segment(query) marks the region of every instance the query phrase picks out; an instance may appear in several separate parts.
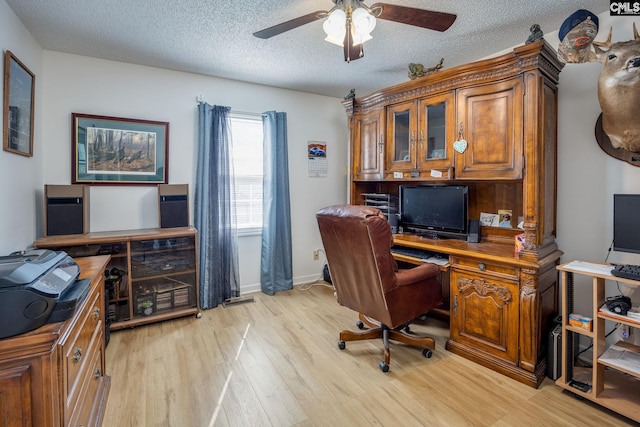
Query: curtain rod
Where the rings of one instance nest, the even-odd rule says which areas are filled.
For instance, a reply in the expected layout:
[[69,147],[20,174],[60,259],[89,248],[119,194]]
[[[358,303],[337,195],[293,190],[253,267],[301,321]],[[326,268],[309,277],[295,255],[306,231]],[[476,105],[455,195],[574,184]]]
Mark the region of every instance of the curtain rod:
[[[231,109],[230,112],[232,114],[248,116],[259,117],[263,117],[267,114],[263,113],[248,112],[235,110]],[[199,101],[198,104],[202,104],[207,103],[204,101]]]

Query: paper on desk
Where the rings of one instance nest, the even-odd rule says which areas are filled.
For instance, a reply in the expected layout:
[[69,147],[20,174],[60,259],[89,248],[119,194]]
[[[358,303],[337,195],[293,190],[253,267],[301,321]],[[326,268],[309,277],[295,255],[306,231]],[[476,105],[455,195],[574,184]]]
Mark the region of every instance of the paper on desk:
[[563,266],[566,267],[564,268],[575,270],[598,274],[603,275],[611,275],[611,265],[594,263],[582,261],[573,261]]
[[429,263],[437,264],[437,265],[441,266],[445,265],[449,263],[448,257],[443,258],[439,257],[432,257],[425,259],[421,259],[422,262]]

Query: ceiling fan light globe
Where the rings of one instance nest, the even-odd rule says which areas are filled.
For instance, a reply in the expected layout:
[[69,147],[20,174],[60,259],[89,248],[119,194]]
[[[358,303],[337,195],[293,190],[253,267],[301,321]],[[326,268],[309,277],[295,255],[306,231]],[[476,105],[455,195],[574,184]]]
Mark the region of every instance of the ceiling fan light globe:
[[354,47],[365,42],[372,39],[372,36],[369,34],[365,34],[363,35],[354,33],[354,31],[352,31],[353,43]]
[[343,29],[342,35],[335,36],[331,35],[327,35],[327,36],[324,40],[330,43],[334,44],[338,46],[343,47],[345,31]]
[[376,18],[366,10],[363,8],[356,8],[352,13],[352,21],[354,29],[354,33],[363,36],[368,36],[375,27],[376,25]]
[[345,27],[346,23],[346,15],[344,11],[340,9],[336,9],[327,17],[323,24],[323,29],[328,37],[338,38],[341,33],[344,38]]

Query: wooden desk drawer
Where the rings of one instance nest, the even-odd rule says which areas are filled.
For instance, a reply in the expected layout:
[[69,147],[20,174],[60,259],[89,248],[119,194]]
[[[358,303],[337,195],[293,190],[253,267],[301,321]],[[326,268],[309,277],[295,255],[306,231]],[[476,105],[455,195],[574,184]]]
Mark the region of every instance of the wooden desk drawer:
[[62,345],[63,369],[63,383],[66,399],[66,404],[67,408],[72,405],[78,394],[81,383],[80,379],[87,368],[87,359],[91,357],[95,347],[100,345],[98,339],[101,334],[104,313],[102,313],[100,302],[100,293],[96,292],[92,292],[87,297],[86,305],[84,305],[83,312],[77,317],[77,321],[72,327],[67,339]]
[[512,266],[497,263],[487,262],[483,260],[468,258],[462,258],[451,256],[452,268],[454,268],[470,272],[482,274],[492,274],[507,279],[519,281],[519,268]]
[[101,382],[104,381],[104,373],[101,366],[102,352],[100,349],[92,354],[91,360],[87,359],[88,373],[81,378],[79,386],[79,393],[77,401],[68,413],[70,419],[66,421],[68,425],[79,426],[88,426],[95,425],[97,420],[93,419],[97,414],[95,414],[96,395],[100,389]]

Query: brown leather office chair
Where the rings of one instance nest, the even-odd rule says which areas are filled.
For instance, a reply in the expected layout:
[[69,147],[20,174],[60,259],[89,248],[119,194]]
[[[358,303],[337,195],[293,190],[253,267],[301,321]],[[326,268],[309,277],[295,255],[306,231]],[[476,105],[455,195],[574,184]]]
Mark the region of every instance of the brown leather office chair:
[[390,251],[394,240],[387,220],[380,210],[367,206],[341,205],[323,208],[316,213],[317,220],[326,255],[332,282],[335,288],[337,299],[340,304],[358,312],[361,320],[357,325],[361,330],[364,326],[362,322],[375,328],[357,332],[345,330],[340,333],[339,348],[344,350],[346,341],[382,338],[384,346],[384,361],[380,362],[382,372],[388,372],[390,359],[389,339],[423,348],[424,357],[431,357],[436,342],[430,337],[421,337],[409,334],[408,326],[411,321],[437,307],[442,303],[442,288],[437,279],[439,268],[436,264],[424,264],[411,269],[399,269]]

